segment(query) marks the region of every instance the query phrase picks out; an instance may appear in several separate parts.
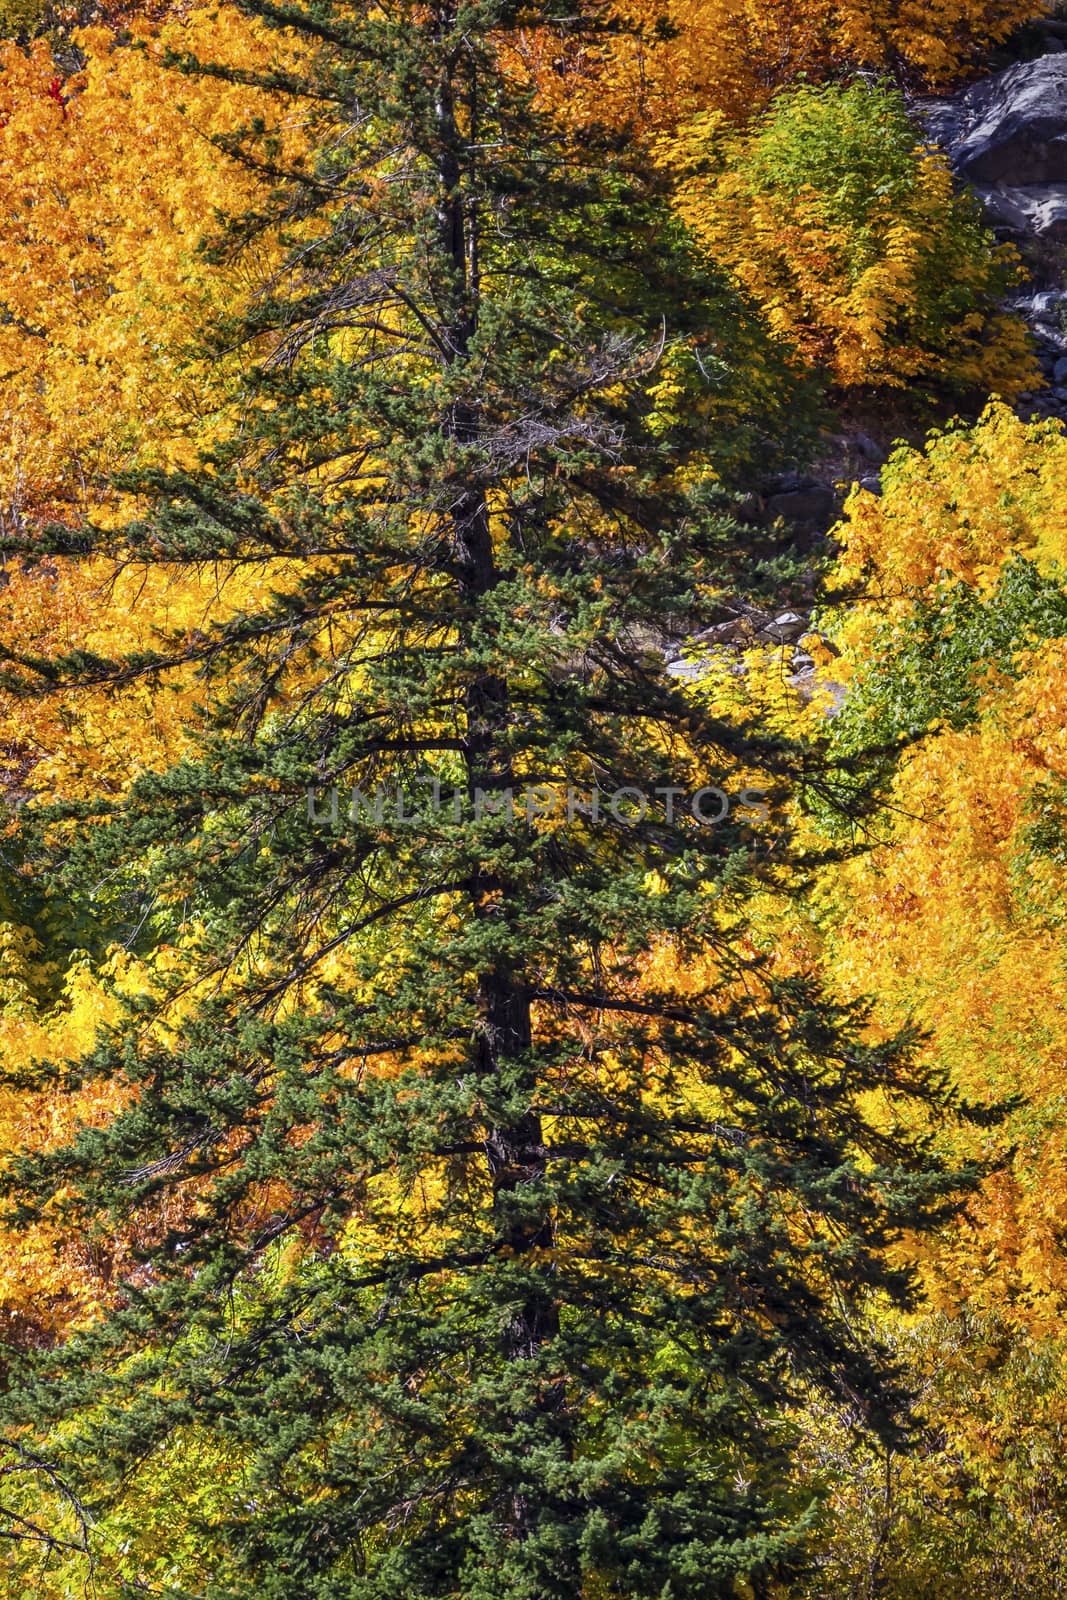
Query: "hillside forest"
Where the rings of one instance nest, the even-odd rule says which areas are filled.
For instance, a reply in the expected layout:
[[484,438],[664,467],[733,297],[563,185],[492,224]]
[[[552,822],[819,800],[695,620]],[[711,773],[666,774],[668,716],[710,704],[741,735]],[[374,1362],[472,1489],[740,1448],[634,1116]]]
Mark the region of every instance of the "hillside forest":
[[1037,0],[63,0],[0,0],[0,1598],[49,1600],[1064,1600],[1067,1574],[1067,8]]

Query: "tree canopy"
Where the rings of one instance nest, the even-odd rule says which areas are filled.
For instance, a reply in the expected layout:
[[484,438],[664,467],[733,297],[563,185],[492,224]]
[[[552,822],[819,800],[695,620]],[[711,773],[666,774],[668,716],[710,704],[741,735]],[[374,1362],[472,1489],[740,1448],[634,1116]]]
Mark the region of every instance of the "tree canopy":
[[[0,832],[1,1565],[14,1593],[170,1600],[754,1600],[1059,1592],[1063,1391],[1060,1079],[1064,836],[1062,424],[1021,421],[1005,402],[1041,381],[1024,325],[1004,304],[1024,269],[924,142],[909,97],[962,76],[1033,7],[677,7],[656,16],[581,0],[564,17],[538,0],[244,1],[235,7],[0,14],[0,173],[11,230],[0,255],[0,341],[9,393],[0,427],[0,773],[9,805]],[[854,463],[840,449],[888,400],[907,441],[814,528],[804,498]]]

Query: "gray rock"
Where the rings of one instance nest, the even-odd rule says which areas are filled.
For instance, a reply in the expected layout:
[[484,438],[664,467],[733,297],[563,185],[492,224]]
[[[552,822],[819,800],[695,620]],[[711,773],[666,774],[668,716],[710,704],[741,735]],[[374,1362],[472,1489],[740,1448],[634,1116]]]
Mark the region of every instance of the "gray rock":
[[856,450],[867,460],[878,466],[884,465],[887,459],[886,452],[866,432],[858,431],[852,435]]
[[[993,225],[1000,231],[1015,236],[1067,238],[1067,54],[1053,53],[1020,63],[982,80],[953,98],[929,101],[923,111],[928,133],[948,154],[956,171],[974,185]],[[1054,308],[1035,303],[1033,311],[1042,316]]]
[[764,628],[760,630],[760,637],[783,643],[793,642],[809,631],[810,627],[809,619],[793,611],[786,611],[778,615]]
[[1003,185],[993,188],[977,187],[976,192],[989,220],[996,229],[1014,236],[1030,236],[1055,239],[1067,237],[1067,182],[1011,187]]
[[744,637],[750,630],[750,625],[744,617],[736,617],[716,624],[695,634],[691,642],[710,645],[735,643]]
[[674,678],[686,681],[699,681],[704,675],[706,670],[703,663],[699,660],[684,658],[676,661],[669,662],[666,667],[667,674]]
[[1047,55],[1032,61],[1022,62],[977,83],[958,100],[958,121],[949,147],[955,168],[975,185],[992,188],[1006,184],[1016,188],[1067,183],[1067,61],[1061,55]]
[[1021,297],[1018,303],[1021,309],[1028,309],[1035,317],[1052,318],[1060,317],[1067,306],[1067,290],[1044,290],[1034,292],[1030,295]]
[[881,497],[883,492],[882,481],[880,473],[863,477],[859,481],[859,486],[863,489],[872,494]]
[[959,94],[950,98],[925,100],[917,108],[931,143],[938,145],[950,155],[962,141],[974,120],[968,111],[965,94]]
[[1008,301],[1009,308],[1031,322],[1059,316],[1067,306],[1067,290],[1043,290],[1017,296]]
[[781,518],[785,521],[827,525],[834,521],[837,515],[837,500],[833,491],[824,485],[813,484],[768,496],[766,503],[766,514],[771,521]]
[[1067,332],[1062,328],[1058,328],[1046,323],[1039,322],[1032,325],[1032,331],[1036,338],[1051,352],[1057,356],[1067,350]]
[[1057,387],[1067,385],[1067,356],[1058,359],[1053,369],[1053,382]]

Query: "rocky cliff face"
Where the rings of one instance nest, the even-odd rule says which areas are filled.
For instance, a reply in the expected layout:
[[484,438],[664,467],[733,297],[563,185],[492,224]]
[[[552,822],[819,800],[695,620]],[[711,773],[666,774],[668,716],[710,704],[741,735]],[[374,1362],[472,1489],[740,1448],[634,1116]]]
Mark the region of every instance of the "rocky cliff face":
[[1067,53],[1056,53],[1021,63],[981,81],[952,99],[934,102],[926,114],[932,130],[949,151],[957,171],[996,205],[1001,192],[1032,194],[1034,204],[1049,203],[1067,189]]
[[919,108],[930,137],[946,151],[958,176],[974,188],[996,233],[1023,246],[1039,244],[1045,282],[1035,283],[1011,303],[1032,328],[1049,390],[1020,396],[1019,413],[1067,416],[1067,82],[1067,24],[1045,24],[1046,54],[993,74],[952,97],[927,102]]

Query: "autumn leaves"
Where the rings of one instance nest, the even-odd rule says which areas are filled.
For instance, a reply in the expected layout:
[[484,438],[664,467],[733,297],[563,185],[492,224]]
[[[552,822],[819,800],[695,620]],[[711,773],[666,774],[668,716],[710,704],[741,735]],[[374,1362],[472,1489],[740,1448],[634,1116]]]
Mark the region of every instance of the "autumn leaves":
[[[0,1121],[13,1270],[0,1278],[9,1449],[63,1465],[14,1510],[41,1540],[13,1539],[13,1573],[58,1600],[81,1584],[85,1502],[105,1600],[133,1592],[230,1600],[589,1600],[819,1593],[915,1595],[921,1561],[894,1549],[896,1591],[863,1565],[852,1522],[876,1517],[870,1473],[910,1430],[904,1389],[960,1357],[955,1312],[994,1322],[1034,1390],[1033,1343],[1055,1330],[1064,1273],[1047,1199],[1059,1193],[1060,980],[1048,977],[1063,916],[1062,433],[1024,427],[1003,407],[889,461],[879,495],[855,492],[837,534],[824,648],[804,703],[775,649],[714,655],[685,688],[662,670],[662,645],[724,596],[816,582],[786,527],[753,529],[743,490],[818,429],[817,388],[972,396],[1028,379],[1023,343],[995,305],[1011,271],[884,86],[796,81],[854,66],[945,76],[1019,19],[1019,7],[680,6],[653,32],[579,3],[568,21],[501,5],[221,11],[77,34],[59,98],[51,45],[8,48],[0,175],[16,248],[0,257],[1,347],[15,395],[0,445],[11,568],[0,598],[9,765],[34,802],[4,835]],[[360,805],[346,830],[307,826],[307,791],[396,792],[425,769],[474,801],[413,836],[385,806]],[[477,802],[531,785],[639,795],[640,815],[510,816]],[[679,826],[676,771],[695,792],[774,783],[773,825]],[[942,1432],[979,1454],[948,1381],[937,1394]]]

